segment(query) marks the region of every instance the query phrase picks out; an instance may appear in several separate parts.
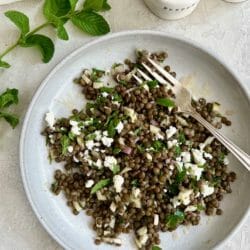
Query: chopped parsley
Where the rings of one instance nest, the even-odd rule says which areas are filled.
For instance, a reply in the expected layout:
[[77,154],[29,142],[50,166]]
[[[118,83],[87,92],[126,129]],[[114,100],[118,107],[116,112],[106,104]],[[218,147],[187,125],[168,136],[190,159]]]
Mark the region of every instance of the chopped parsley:
[[176,158],[177,157],[181,155],[181,150],[180,146],[175,146],[174,150]]
[[91,194],[93,194],[105,187],[109,185],[111,183],[111,179],[107,178],[109,179],[105,179],[101,180],[94,185],[91,190]]
[[156,101],[157,104],[164,107],[175,107],[175,105],[174,101],[170,100],[172,99],[166,98],[158,98]]
[[138,179],[135,179],[131,181],[131,186],[136,187],[140,186],[139,185],[139,183]]
[[165,147],[166,149],[166,146],[163,141],[157,140],[153,142],[152,145],[153,148],[155,152],[159,152],[163,150]]
[[62,154],[65,155],[66,155],[68,147],[70,146],[70,140],[68,136],[67,135],[63,135],[61,138],[60,143],[61,141]]
[[146,81],[147,86],[148,84],[149,89],[152,89],[158,86],[158,81],[156,80],[152,80],[154,81]]
[[178,141],[180,144],[184,144],[186,141],[186,140],[185,136],[183,132],[180,132],[178,137]]
[[169,229],[174,229],[183,222],[185,218],[185,214],[182,211],[178,210],[173,214],[169,215],[166,218],[166,224]]
[[114,165],[112,169],[113,174],[116,174],[120,172],[120,166],[118,165]]

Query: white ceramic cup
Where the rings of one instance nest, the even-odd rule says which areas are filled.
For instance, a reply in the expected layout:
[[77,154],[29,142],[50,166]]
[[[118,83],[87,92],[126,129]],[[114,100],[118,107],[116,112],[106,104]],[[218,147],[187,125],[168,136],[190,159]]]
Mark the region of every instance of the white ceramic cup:
[[144,0],[145,3],[148,7],[153,13],[161,18],[169,20],[173,20],[183,18],[188,15],[192,13],[193,11],[197,6],[200,1],[201,0]]

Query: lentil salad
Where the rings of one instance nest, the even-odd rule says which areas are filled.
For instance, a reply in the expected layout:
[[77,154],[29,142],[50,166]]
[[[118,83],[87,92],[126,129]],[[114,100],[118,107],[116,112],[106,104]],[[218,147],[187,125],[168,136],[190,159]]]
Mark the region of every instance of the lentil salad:
[[[46,120],[49,124],[43,132],[49,148],[49,158],[58,162],[64,162],[64,170],[57,169],[54,176],[55,180],[51,188],[53,193],[58,194],[63,192],[67,200],[67,204],[76,216],[82,210],[86,210],[86,214],[93,217],[93,227],[97,235],[95,241],[96,245],[104,242],[118,246],[123,243],[119,237],[121,233],[134,233],[136,246],[140,249],[159,249],[160,241],[159,232],[173,231],[181,225],[198,225],[203,211],[208,215],[222,215],[220,203],[226,193],[232,193],[230,183],[236,180],[236,174],[228,169],[229,162],[227,156],[228,152],[222,144],[211,136],[208,131],[191,117],[179,113],[174,101],[174,93],[166,86],[161,85],[156,81],[146,81],[140,86],[132,77],[140,63],[146,60],[147,56],[164,65],[167,55],[164,51],[150,54],[146,51],[136,51],[136,61],[126,59],[124,63],[114,64],[110,72],[96,69],[85,70],[75,82],[81,86],[84,95],[88,102],[83,110],[73,110],[71,117],[56,119],[52,113],[46,113]],[[193,100],[192,104],[203,117],[217,128],[221,128],[223,124],[228,126],[232,123],[218,112],[220,104],[208,102],[203,98]],[[108,74],[116,83],[111,85],[105,82]],[[167,64],[164,68],[176,78],[176,74]]]

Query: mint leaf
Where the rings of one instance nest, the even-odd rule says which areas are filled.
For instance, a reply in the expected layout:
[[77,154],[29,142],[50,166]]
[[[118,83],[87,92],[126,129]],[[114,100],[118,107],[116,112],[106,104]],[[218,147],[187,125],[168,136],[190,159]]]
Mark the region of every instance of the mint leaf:
[[20,30],[22,35],[24,35],[28,33],[30,28],[29,27],[29,18],[24,14],[18,11],[7,11],[6,13],[5,11],[5,16],[9,18]]
[[70,139],[65,135],[64,134],[61,138],[60,143],[61,141],[62,154],[65,155],[66,155],[68,148],[70,145]]
[[181,155],[181,150],[180,146],[175,146],[174,153],[175,151],[175,156],[177,157]]
[[17,104],[18,102],[18,90],[16,89],[7,89],[5,92],[0,95],[0,109],[6,108],[13,104]]
[[30,47],[37,46],[40,50],[42,54],[44,63],[48,63],[51,59],[53,57],[54,51],[54,45],[52,41],[49,37],[43,35],[37,34],[35,34],[27,37],[25,43],[21,46],[26,47]]
[[107,0],[104,0],[103,3],[103,5],[101,11],[107,11],[111,9],[111,6],[109,5]]
[[183,212],[179,210],[177,210],[174,214],[170,215],[169,214],[166,218],[166,224],[168,228],[173,229],[174,229],[180,224],[184,221],[185,216]]
[[152,247],[152,250],[162,250],[162,248],[160,248],[160,247],[155,245],[155,246]]
[[96,13],[91,11],[90,12],[84,11],[80,11],[82,12],[75,14],[77,15],[72,16],[71,20],[75,26],[76,26],[83,31],[89,34],[94,36],[103,35],[111,31],[109,25],[105,19],[100,15]]
[[120,153],[121,151],[121,149],[117,147],[116,146],[113,150],[113,154],[116,155]]
[[6,62],[1,60],[0,61],[0,69],[1,67],[4,68],[9,68],[10,66],[11,65]]
[[112,170],[113,174],[116,174],[120,172],[120,166],[118,165],[114,165],[116,166],[113,166]]
[[159,140],[157,140],[153,142],[152,146],[155,152],[159,152],[163,150],[165,148],[165,144],[161,141]]
[[76,5],[78,1],[79,0],[69,0],[71,6],[71,10],[74,11],[76,7]]
[[0,112],[0,118],[3,118],[11,125],[13,129],[17,126],[19,122],[19,118],[16,116],[8,113]]
[[85,0],[84,4],[83,5],[83,9],[87,11],[92,11],[92,10],[97,12],[101,10],[103,6],[104,2],[103,0]]
[[106,179],[102,180],[96,183],[91,190],[91,194],[93,194],[97,192],[98,191],[111,183],[111,179]]
[[152,80],[154,81],[146,81],[146,83],[150,89],[152,89],[156,87],[157,85],[158,87],[158,81],[156,80]]
[[164,98],[158,98],[156,101],[157,104],[161,106],[168,107],[174,107],[175,105],[174,101],[170,100],[172,99]]
[[58,38],[62,39],[63,40],[68,40],[69,38],[68,34],[66,30],[63,25],[63,24],[59,25],[58,24],[57,30],[57,34]]
[[178,141],[180,144],[184,144],[186,141],[185,134],[182,132],[180,132],[178,137]]

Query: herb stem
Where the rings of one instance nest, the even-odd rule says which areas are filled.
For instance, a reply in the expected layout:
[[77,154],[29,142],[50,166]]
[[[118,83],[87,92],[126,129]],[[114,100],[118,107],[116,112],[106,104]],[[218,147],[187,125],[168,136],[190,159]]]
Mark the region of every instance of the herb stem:
[[[20,39],[20,38],[15,42],[17,43],[15,43],[9,47],[1,54],[0,55],[0,59],[1,59],[11,51],[19,45]],[[27,34],[27,36],[33,35],[35,33],[45,27],[51,24],[50,22],[46,22],[42,24]]]

